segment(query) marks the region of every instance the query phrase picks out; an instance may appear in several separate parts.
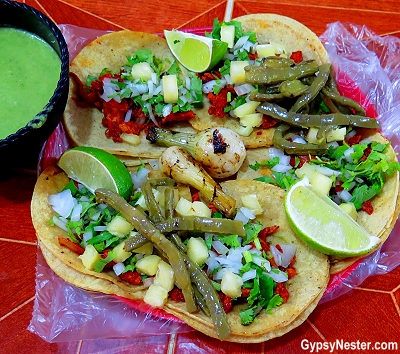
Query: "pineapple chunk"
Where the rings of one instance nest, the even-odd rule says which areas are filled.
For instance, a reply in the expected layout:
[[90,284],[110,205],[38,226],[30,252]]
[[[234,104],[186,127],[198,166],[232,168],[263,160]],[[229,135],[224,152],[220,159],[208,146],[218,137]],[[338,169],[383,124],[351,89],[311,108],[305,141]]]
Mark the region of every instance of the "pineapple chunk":
[[263,213],[263,209],[259,202],[258,198],[256,194],[248,194],[250,195],[245,195],[241,197],[242,202],[244,207],[248,208],[254,215],[260,215]]
[[302,167],[296,170],[295,173],[297,177],[301,178],[305,176],[309,179],[311,185],[323,194],[328,195],[331,188],[333,184],[333,180],[327,176],[326,176],[321,173],[312,165],[305,163]]
[[311,176],[310,181],[311,185],[316,189],[322,193],[322,194],[329,195],[329,192],[332,187],[333,183],[333,180],[327,176],[317,172]]
[[141,139],[139,135],[134,134],[122,133],[121,135],[121,139],[125,142],[133,146],[137,146],[141,143]]
[[230,73],[232,84],[237,84],[244,83],[245,81],[245,72],[244,68],[249,65],[249,61],[232,61],[230,65]]
[[133,230],[134,227],[127,221],[121,216],[117,215],[111,221],[107,226],[107,231],[108,231],[113,235],[122,238],[129,234],[129,232]]
[[326,141],[325,135],[319,138],[317,136],[319,129],[314,127],[311,127],[308,131],[306,138],[306,139],[309,143],[316,144],[320,144]]
[[235,32],[235,26],[231,25],[223,25],[221,26],[220,35],[221,41],[225,42],[228,44],[228,48],[233,48],[234,44]]
[[174,272],[172,268],[169,264],[162,260],[158,263],[158,267],[157,272],[155,276],[154,283],[161,286],[168,291],[168,292],[172,290],[174,286],[175,280]]
[[258,57],[260,58],[272,56],[278,56],[287,58],[287,52],[284,48],[284,47],[277,43],[269,43],[267,44],[261,44],[257,45],[256,50]]
[[211,217],[211,211],[206,204],[200,201],[197,201],[191,202],[184,198],[180,198],[175,209],[179,216],[186,216],[193,215],[205,217]]
[[235,128],[235,132],[242,136],[250,136],[253,130],[253,127],[249,126],[242,126],[240,125],[239,127]]
[[337,128],[327,132],[326,139],[327,142],[338,141],[342,141],[345,139],[346,131],[346,127],[342,127],[344,128]]
[[178,90],[178,84],[176,75],[164,75],[162,78],[162,89],[165,103],[177,103],[179,95]]
[[152,74],[154,72],[149,63],[145,62],[141,62],[133,65],[131,70],[131,74],[134,80],[135,79],[139,79],[145,81],[151,80]]
[[94,269],[94,265],[97,260],[101,259],[101,255],[100,255],[92,244],[88,244],[85,248],[85,250],[83,254],[77,257],[81,259],[83,264],[85,268],[89,270],[93,270]]
[[241,296],[241,286],[243,285],[243,281],[241,277],[237,275],[230,271],[227,271],[223,276],[221,282],[221,291],[226,295],[232,298],[236,298]]
[[256,113],[255,111],[258,106],[260,103],[261,102],[253,101],[249,101],[239,106],[233,111],[236,116],[240,118],[242,118],[247,115],[251,114]]
[[249,126],[253,127],[257,127],[261,125],[263,121],[263,114],[261,113],[250,113],[252,114],[248,114],[243,117],[240,118],[240,123],[241,125],[246,127]]
[[116,252],[116,257],[112,260],[116,262],[116,263],[123,262],[127,259],[132,255],[132,253],[127,251],[124,249],[125,245],[125,242],[122,242],[117,245],[117,246],[113,248],[113,251]]
[[211,217],[211,209],[204,203],[200,201],[194,201],[193,203],[192,201],[191,214],[191,215],[195,215],[205,217]]
[[357,211],[355,206],[354,203],[348,202],[346,203],[341,203],[339,206],[345,211],[355,220],[357,220]]
[[162,308],[167,301],[168,297],[168,291],[164,288],[161,286],[157,284],[152,284],[147,290],[145,295],[144,298],[144,302],[154,307],[161,308]]
[[149,276],[153,276],[157,273],[158,265],[161,260],[162,259],[158,256],[153,254],[151,255],[147,255],[137,261],[136,265],[136,269],[141,273],[145,274]]
[[208,253],[208,249],[203,239],[199,237],[199,238],[195,237],[191,237],[188,241],[187,246],[187,255],[191,260],[195,262],[200,266],[202,266],[205,262],[209,255]]

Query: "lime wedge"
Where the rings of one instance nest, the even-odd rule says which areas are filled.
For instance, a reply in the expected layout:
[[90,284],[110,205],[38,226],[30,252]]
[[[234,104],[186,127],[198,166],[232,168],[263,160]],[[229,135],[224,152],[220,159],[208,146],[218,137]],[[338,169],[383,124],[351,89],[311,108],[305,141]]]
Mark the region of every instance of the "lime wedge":
[[115,156],[101,149],[91,147],[79,146],[65,151],[61,156],[58,162],[59,167],[72,179],[82,184],[93,193],[98,188],[102,188],[110,190],[119,194],[128,200],[132,192],[133,184],[131,176],[128,170],[122,162]]
[[211,38],[175,30],[169,31],[165,30],[164,33],[167,43],[172,53],[179,62],[187,69],[193,72],[197,72],[198,73],[208,71],[218,64],[227,52],[228,46],[226,42]]
[[305,177],[290,188],[285,198],[285,210],[292,227],[299,237],[301,239],[312,248],[326,254],[342,258],[347,257],[358,256],[366,254],[377,248],[380,242],[379,238],[371,235],[363,228],[347,213],[327,196],[322,194],[310,185],[308,178]]

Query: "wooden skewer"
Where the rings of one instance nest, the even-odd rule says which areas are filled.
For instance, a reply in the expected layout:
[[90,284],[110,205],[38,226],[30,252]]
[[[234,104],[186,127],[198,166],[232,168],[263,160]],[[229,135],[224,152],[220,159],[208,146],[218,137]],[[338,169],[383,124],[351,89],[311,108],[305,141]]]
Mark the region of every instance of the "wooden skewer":
[[224,20],[226,22],[230,21],[232,18],[233,9],[234,5],[234,0],[227,0],[227,3],[225,11]]

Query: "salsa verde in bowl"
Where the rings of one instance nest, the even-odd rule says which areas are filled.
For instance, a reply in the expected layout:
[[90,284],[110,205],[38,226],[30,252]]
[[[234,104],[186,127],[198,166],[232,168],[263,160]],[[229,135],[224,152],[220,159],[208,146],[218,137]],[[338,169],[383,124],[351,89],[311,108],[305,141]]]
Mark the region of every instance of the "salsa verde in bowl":
[[63,36],[57,26],[41,12],[25,4],[13,1],[0,0],[0,40],[2,44],[0,48],[0,161],[3,171],[7,172],[10,168],[16,166],[35,167],[42,144],[51,134],[58,124],[64,111],[68,95],[69,55],[67,45]]

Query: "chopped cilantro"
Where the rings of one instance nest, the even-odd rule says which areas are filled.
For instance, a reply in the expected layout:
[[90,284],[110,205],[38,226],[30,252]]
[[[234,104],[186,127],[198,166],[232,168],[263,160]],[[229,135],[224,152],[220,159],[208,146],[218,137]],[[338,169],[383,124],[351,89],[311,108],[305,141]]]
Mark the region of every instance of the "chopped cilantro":
[[241,246],[241,244],[239,240],[238,235],[233,235],[225,236],[219,235],[217,236],[219,240],[229,247],[236,249],[236,248]]
[[262,230],[263,226],[259,223],[251,223],[249,224],[244,224],[244,226],[246,234],[242,241],[242,246],[246,245],[250,243],[257,237],[258,233]]
[[108,251],[107,257],[99,259],[94,264],[94,271],[97,272],[102,272],[105,266],[116,257],[116,252],[110,251],[109,253]]

